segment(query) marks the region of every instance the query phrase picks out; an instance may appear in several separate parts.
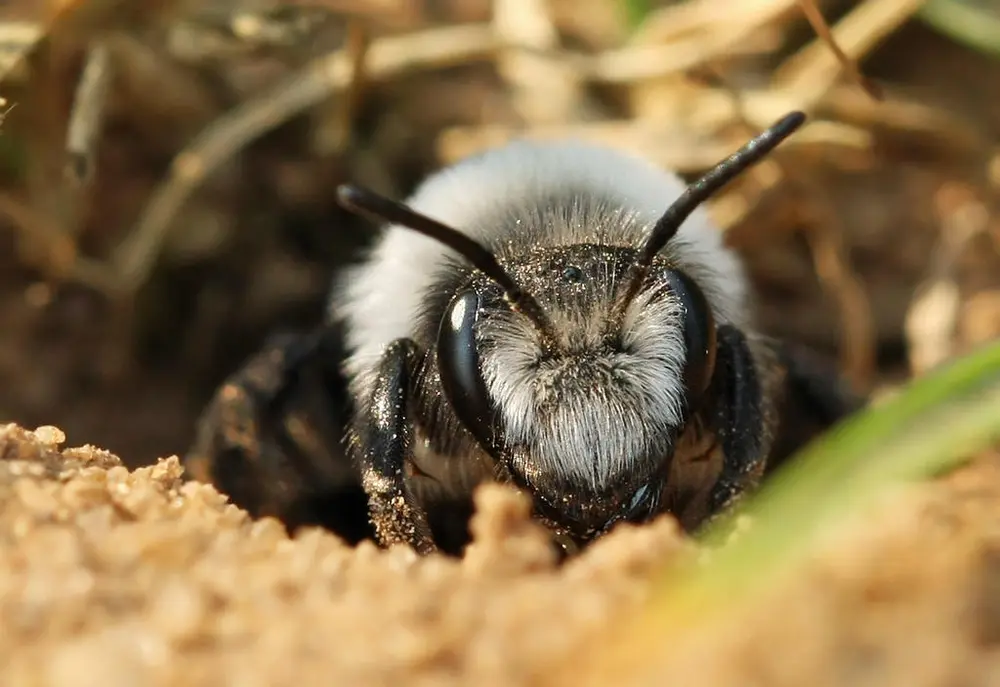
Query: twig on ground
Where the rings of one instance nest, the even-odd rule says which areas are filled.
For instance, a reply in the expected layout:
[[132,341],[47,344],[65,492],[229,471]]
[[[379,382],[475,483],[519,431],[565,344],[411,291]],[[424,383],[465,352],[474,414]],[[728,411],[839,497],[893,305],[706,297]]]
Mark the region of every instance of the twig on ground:
[[493,0],[493,27],[503,47],[497,57],[497,68],[500,75],[510,86],[512,100],[519,115],[529,124],[544,124],[567,123],[577,120],[581,104],[587,101],[581,74],[563,59],[559,59],[560,37],[549,16],[547,4],[544,0]]
[[[521,129],[502,125],[488,126],[454,127],[446,130],[439,136],[437,143],[438,156],[443,162],[448,163],[499,145],[515,137],[538,140],[573,138],[611,146],[639,154],[664,167],[682,173],[702,172],[733,152],[733,142],[709,138],[709,131],[691,131],[680,123],[625,120],[607,120],[602,122],[537,126]],[[872,144],[871,134],[859,128],[830,121],[811,121],[784,144],[790,147],[810,145],[833,145],[868,151]]]
[[872,383],[876,367],[876,337],[871,305],[861,281],[851,266],[842,226],[838,216],[825,197],[821,188],[817,188],[807,175],[799,175],[795,182],[805,189],[808,202],[817,218],[803,233],[809,247],[816,273],[824,289],[836,304],[841,331],[840,346],[841,367],[858,392],[868,389]]
[[79,255],[73,237],[50,224],[48,220],[9,195],[0,193],[0,213],[8,218],[13,229],[20,233],[19,248],[23,258],[43,272],[50,281],[55,282],[70,280],[104,293],[112,291],[116,281],[107,266]]
[[829,26],[814,0],[798,0],[800,6],[807,19],[820,39],[824,42],[850,74],[873,99],[880,100],[884,97],[879,87],[862,73],[856,61],[845,53],[831,32]]
[[[134,229],[115,251],[113,263],[121,281],[120,288],[133,293],[145,280],[179,208],[208,175],[257,137],[348,87],[351,82],[352,66],[349,51],[344,49],[314,60],[292,76],[220,117],[210,125],[173,159],[169,177],[156,191],[145,207]],[[484,23],[440,28],[404,36],[379,38],[369,48],[367,70],[372,80],[381,79],[411,69],[438,68],[489,57],[496,53],[497,43],[492,28]]]
[[974,195],[970,189],[953,186],[942,189],[937,198],[937,207],[942,229],[938,241],[938,249],[932,252],[930,265],[926,277],[918,288],[907,313],[904,325],[911,374],[919,375],[944,361],[954,353],[954,341],[959,321],[961,304],[961,290],[957,280],[956,264],[971,241],[988,230],[990,218],[985,206]]
[[333,97],[329,99],[329,107],[322,107],[317,114],[318,121],[313,134],[313,148],[319,156],[329,156],[337,154],[349,143],[355,117],[361,102],[367,79],[366,67],[368,51],[371,44],[371,37],[361,20],[354,19],[349,22],[346,49],[351,61],[351,69],[350,82],[341,98]]
[[[893,32],[918,10],[925,0],[868,0],[859,4],[835,25],[830,34],[849,63],[856,61],[871,50],[881,41]],[[789,58],[775,71],[772,81],[776,89],[793,93],[804,103],[817,103],[835,83],[843,65],[837,54],[831,54],[830,45],[820,37]]]
[[22,59],[43,36],[42,27],[35,23],[29,22],[12,21],[0,23],[0,81],[4,81],[16,70]]
[[67,130],[66,151],[69,157],[68,176],[75,184],[85,184],[90,180],[94,171],[96,152],[102,128],[108,91],[112,79],[108,46],[98,41],[88,52],[84,68],[78,84]]

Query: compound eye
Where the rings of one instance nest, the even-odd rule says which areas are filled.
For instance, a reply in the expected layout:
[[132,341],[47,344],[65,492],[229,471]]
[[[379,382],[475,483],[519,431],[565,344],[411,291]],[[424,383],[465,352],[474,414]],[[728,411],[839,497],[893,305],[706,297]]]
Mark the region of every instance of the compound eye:
[[482,374],[474,329],[479,313],[479,295],[473,291],[466,291],[455,297],[446,310],[439,329],[437,352],[439,370],[443,389],[458,418],[487,450],[494,451],[493,410]]
[[689,408],[695,409],[709,385],[714,372],[716,348],[716,329],[712,313],[704,293],[692,279],[681,271],[670,270],[668,274],[672,290],[679,299],[684,309],[684,331],[687,354],[685,373],[685,381],[688,393]]
[[633,522],[645,520],[652,511],[655,504],[654,496],[657,495],[652,484],[646,484],[639,488],[633,495],[625,509],[625,519]]

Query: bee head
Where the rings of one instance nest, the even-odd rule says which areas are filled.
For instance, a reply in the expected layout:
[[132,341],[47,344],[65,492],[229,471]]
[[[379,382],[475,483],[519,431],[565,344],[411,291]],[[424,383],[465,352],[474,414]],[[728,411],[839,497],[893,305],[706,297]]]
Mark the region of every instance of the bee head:
[[495,459],[499,471],[533,495],[539,516],[557,531],[577,541],[588,540],[622,519],[641,520],[657,512],[677,438],[704,398],[714,374],[716,327],[708,301],[696,281],[659,255],[692,211],[726,183],[767,154],[804,122],[804,114],[792,112],[689,186],[654,224],[641,247],[623,247],[583,244],[530,252],[501,262],[490,250],[468,236],[400,204],[354,186],[338,188],[340,203],[356,212],[422,233],[449,246],[475,268],[469,281],[458,288],[445,309],[438,332],[437,365],[444,393],[460,422]]

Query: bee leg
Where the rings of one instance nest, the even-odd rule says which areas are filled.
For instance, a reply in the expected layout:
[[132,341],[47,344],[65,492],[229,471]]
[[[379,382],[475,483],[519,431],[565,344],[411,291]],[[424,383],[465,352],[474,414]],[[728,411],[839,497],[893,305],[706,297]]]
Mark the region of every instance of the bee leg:
[[402,543],[409,545],[422,555],[437,551],[426,514],[417,502],[408,486],[405,471],[406,461],[412,446],[412,427],[408,417],[411,386],[419,354],[417,345],[410,339],[398,339],[387,347],[375,372],[374,384],[363,407],[359,409],[351,431],[351,440],[361,469],[362,483],[369,499],[370,516],[380,543],[384,546]]
[[719,330],[716,373],[713,383],[717,395],[715,425],[724,456],[722,471],[711,496],[711,506],[714,512],[724,508],[812,439],[864,405],[862,400],[849,391],[833,365],[824,365],[807,354],[784,343],[767,337],[748,338],[732,326],[721,326]]
[[717,332],[716,368],[712,382],[712,394],[715,400],[714,416],[711,420],[723,454],[722,469],[709,497],[709,511],[716,513],[727,507],[760,479],[772,441],[775,419],[767,381],[760,368],[766,365],[754,344],[738,329],[729,325],[721,325]]
[[366,499],[356,471],[343,448],[342,440],[347,412],[346,384],[336,367],[341,357],[337,335],[331,328],[324,328],[308,335],[285,335],[272,338],[259,353],[221,385],[199,418],[195,439],[182,460],[188,477],[213,484],[254,517],[272,516],[281,520],[290,530],[309,525],[323,526],[352,543],[374,536],[367,518]]

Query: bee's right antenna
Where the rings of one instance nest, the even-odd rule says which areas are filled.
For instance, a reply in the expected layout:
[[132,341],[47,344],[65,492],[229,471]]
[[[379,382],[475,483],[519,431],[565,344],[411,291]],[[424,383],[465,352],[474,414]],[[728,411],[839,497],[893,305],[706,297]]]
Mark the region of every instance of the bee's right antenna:
[[659,252],[676,234],[682,224],[695,209],[734,178],[766,156],[805,122],[806,117],[804,113],[796,111],[786,115],[706,173],[683,192],[657,221],[633,265],[630,280],[617,312],[621,315],[639,291],[649,272],[653,260]]

